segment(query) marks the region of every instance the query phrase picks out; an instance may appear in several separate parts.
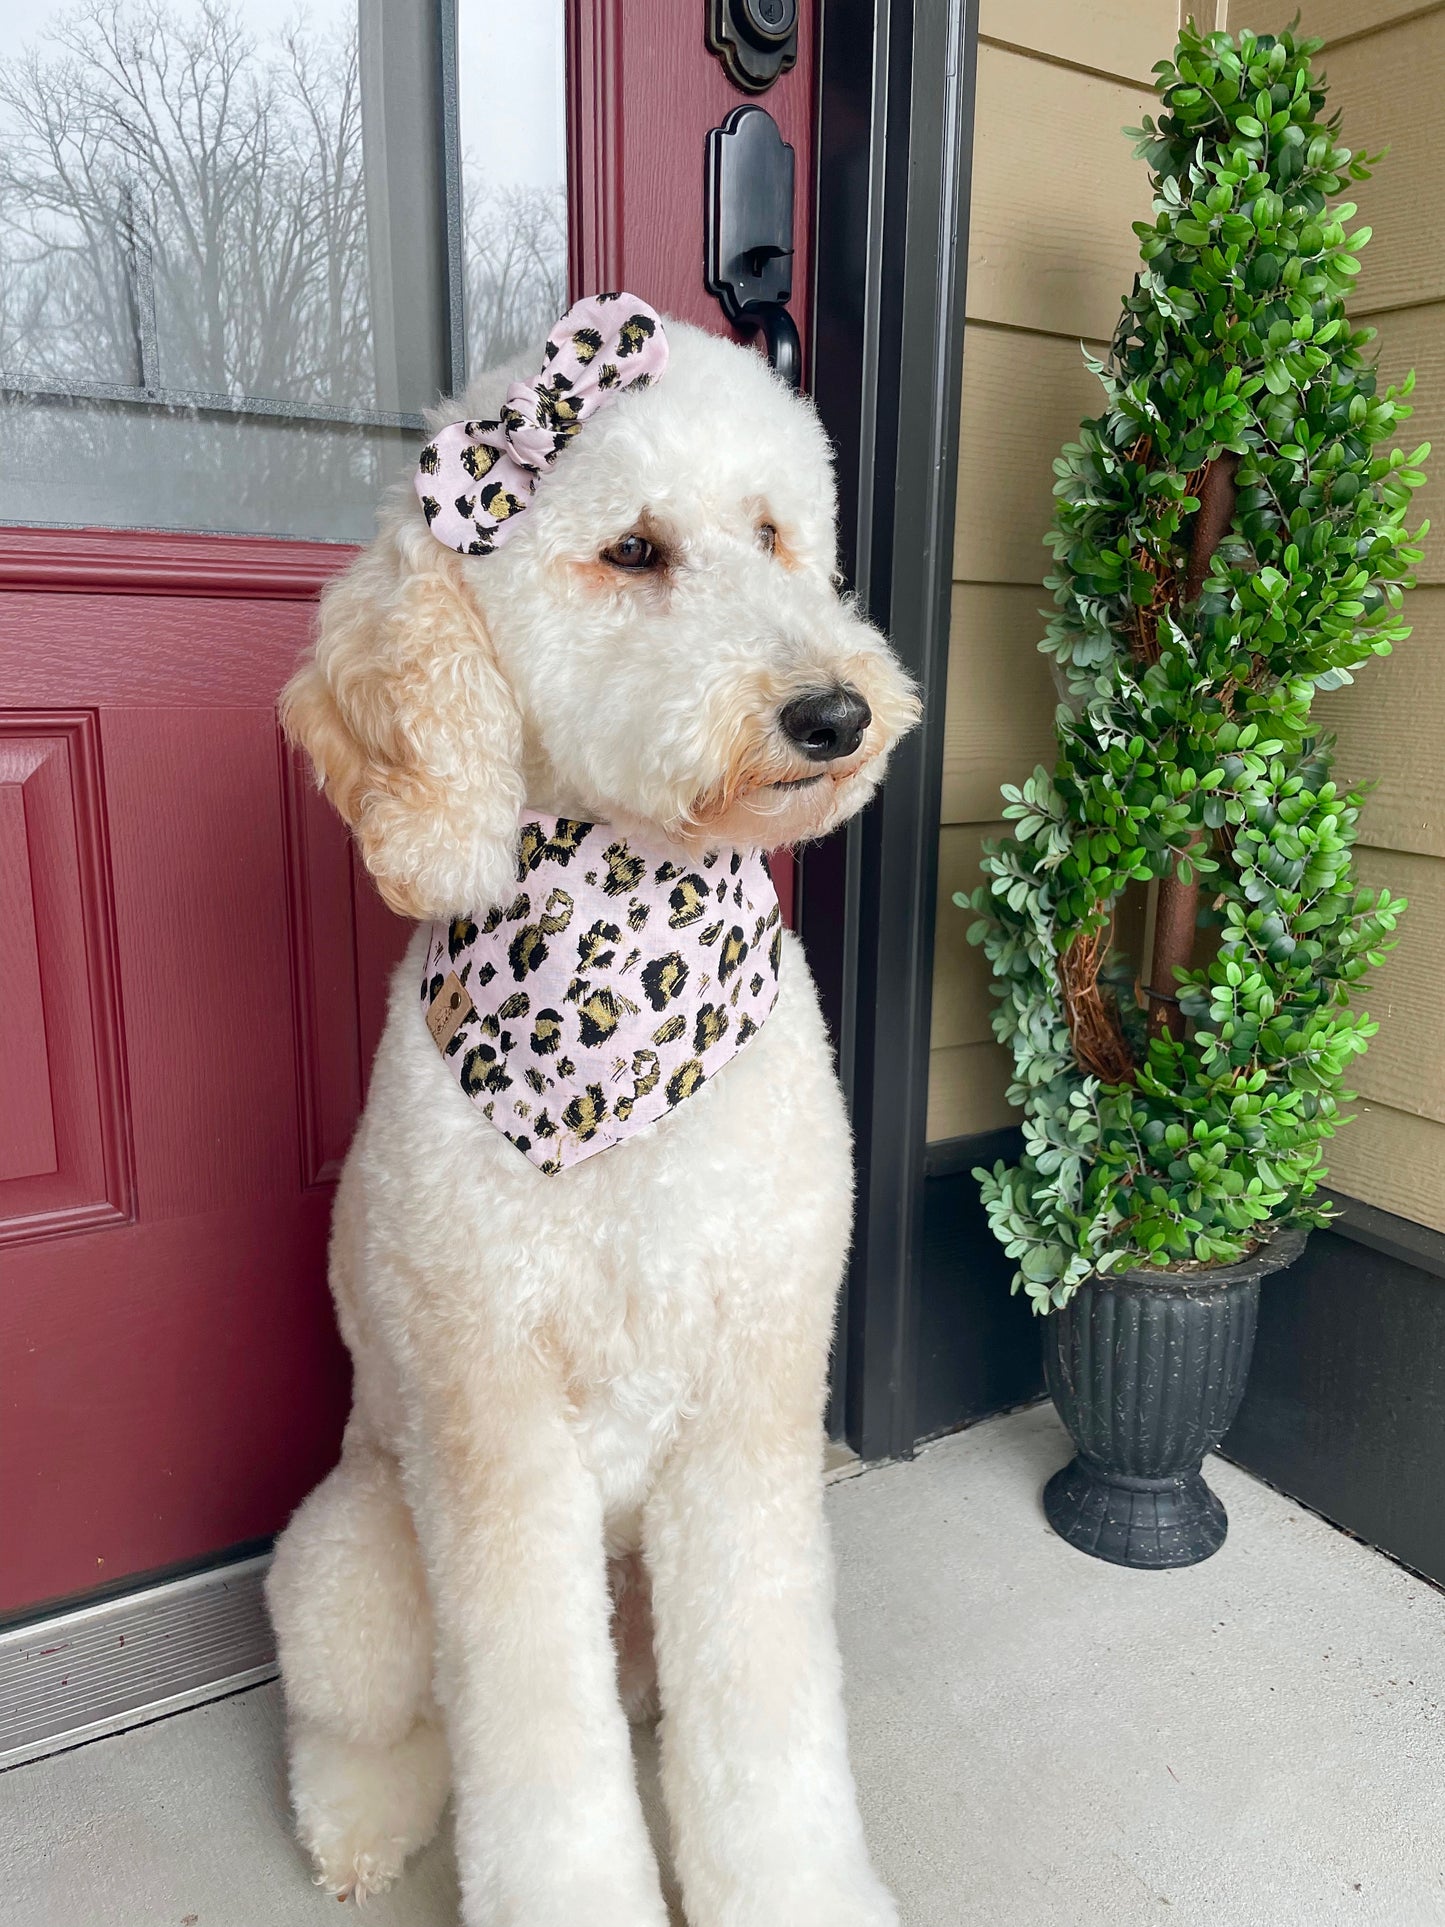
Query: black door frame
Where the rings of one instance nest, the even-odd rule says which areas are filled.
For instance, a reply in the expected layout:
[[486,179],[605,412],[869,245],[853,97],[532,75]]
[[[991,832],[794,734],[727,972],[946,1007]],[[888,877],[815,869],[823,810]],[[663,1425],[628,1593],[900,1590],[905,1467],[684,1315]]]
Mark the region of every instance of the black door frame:
[[844,831],[802,853],[798,915],[836,1044],[856,1137],[858,1179],[853,1253],[835,1352],[832,1428],[866,1459],[909,1455],[917,1435],[918,1284],[923,1265],[926,1123],[945,701],[952,573],[978,0],[821,0],[812,391],[837,448],[844,571],[870,614],[887,632],[925,697],[924,723],[898,750],[880,798]]

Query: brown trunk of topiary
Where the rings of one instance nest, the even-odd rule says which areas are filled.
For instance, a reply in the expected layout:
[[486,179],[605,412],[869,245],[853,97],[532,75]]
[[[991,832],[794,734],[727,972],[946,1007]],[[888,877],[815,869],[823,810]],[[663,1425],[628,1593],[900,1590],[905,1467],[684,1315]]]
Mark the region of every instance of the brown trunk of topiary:
[[[1168,1033],[1177,1040],[1184,1035],[1184,1015],[1175,999],[1178,971],[1189,969],[1193,957],[1200,887],[1197,877],[1187,885],[1171,874],[1158,884],[1153,951],[1147,989],[1150,1000],[1148,1031],[1150,1038]],[[1235,480],[1239,457],[1227,450],[1207,466],[1198,491],[1199,503],[1181,601],[1187,606],[1200,595],[1214,553],[1232,523],[1237,494]],[[1202,847],[1206,834],[1201,831],[1190,845],[1191,849]]]

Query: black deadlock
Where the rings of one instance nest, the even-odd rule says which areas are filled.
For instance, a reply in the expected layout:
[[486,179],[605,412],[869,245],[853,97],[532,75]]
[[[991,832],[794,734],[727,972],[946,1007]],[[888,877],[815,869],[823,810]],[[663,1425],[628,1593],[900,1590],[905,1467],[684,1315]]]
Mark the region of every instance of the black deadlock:
[[798,0],[707,0],[707,44],[721,61],[731,81],[744,92],[762,92],[796,63],[797,51]]

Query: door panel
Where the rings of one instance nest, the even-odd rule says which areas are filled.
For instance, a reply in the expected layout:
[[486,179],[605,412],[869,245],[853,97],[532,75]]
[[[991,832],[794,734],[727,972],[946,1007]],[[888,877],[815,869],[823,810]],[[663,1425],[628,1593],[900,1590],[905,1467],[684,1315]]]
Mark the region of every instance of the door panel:
[[[0,716],[0,865],[8,1004],[25,1015],[23,1047],[0,1057],[0,1107],[9,1172],[0,1189],[0,1427],[0,1610],[17,1610],[271,1533],[334,1455],[349,1383],[323,1280],[332,1181],[358,1115],[387,975],[409,933],[375,898],[340,823],[278,740],[274,695],[309,635],[315,589],[349,549],[312,550],[304,577],[293,557],[268,585],[287,596],[225,595],[227,546],[172,539],[171,586],[191,593],[129,594],[122,536],[95,538],[109,559],[103,571],[82,533],[69,538],[93,593],[0,594],[0,661],[18,706]],[[142,586],[157,566],[151,538],[137,538]],[[94,706],[68,711],[43,705],[79,692]]]
[[0,1245],[125,1220],[131,1215],[130,1154],[119,1062],[120,1022],[114,966],[115,907],[107,861],[96,719],[93,712],[15,711],[0,716],[0,1137]]

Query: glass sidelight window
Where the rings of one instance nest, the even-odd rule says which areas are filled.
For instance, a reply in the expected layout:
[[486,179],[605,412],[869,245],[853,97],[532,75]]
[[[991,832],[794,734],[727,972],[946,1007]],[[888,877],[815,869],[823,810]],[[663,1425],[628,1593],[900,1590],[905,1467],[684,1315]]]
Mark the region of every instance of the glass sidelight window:
[[565,303],[565,153],[561,0],[527,6],[518,18],[449,0],[176,0],[0,0],[0,522],[202,529],[364,540],[381,484],[407,467],[423,411],[474,367],[534,340]]

